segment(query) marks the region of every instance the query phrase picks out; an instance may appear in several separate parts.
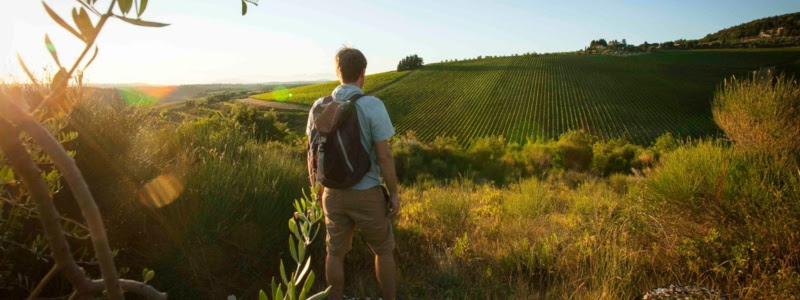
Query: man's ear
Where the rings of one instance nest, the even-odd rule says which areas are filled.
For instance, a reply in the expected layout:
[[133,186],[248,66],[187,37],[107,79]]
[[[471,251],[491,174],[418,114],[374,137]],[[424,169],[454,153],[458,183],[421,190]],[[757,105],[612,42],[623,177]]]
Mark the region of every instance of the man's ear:
[[361,76],[360,74],[361,79],[365,79],[365,77],[366,69],[364,69],[361,74]]

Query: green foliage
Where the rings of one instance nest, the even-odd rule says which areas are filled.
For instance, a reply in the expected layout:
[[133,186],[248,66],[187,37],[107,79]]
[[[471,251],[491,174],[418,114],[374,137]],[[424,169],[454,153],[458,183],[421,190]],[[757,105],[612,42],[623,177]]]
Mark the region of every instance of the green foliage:
[[413,70],[417,69],[422,68],[424,63],[422,58],[415,54],[406,57],[401,60],[398,64],[397,69],[398,72],[405,71]]
[[[219,104],[201,111],[209,115],[185,120],[178,124],[162,121],[153,110],[129,106],[105,99],[107,101],[83,102],[74,109],[72,127],[80,133],[75,143],[78,153],[76,160],[90,184],[107,221],[110,239],[118,241],[115,247],[123,248],[117,262],[123,265],[147,265],[158,273],[155,284],[169,286],[171,297],[193,298],[211,295],[224,297],[232,291],[208,286],[205,279],[186,275],[197,271],[214,276],[221,286],[242,286],[252,284],[254,276],[277,274],[281,250],[285,249],[287,236],[274,228],[286,228],[285,216],[291,214],[291,204],[279,199],[294,198],[307,181],[304,166],[305,160],[293,145],[277,142],[282,140],[273,136],[258,138],[251,128],[239,124],[232,113],[236,107]],[[164,175],[172,175],[182,187],[182,194],[162,207],[154,207],[145,186]],[[162,185],[159,191],[166,192],[175,185]],[[256,119],[263,117],[260,113],[255,113]],[[116,165],[119,160],[128,163]]]
[[597,138],[583,131],[572,131],[564,134],[560,137],[557,146],[558,152],[562,166],[567,170],[582,171],[588,170],[592,162],[593,154],[592,146]]
[[643,165],[639,158],[645,149],[640,146],[631,144],[623,139],[616,139],[605,142],[598,142],[593,145],[593,156],[591,164],[591,169],[596,173],[602,175],[607,176],[613,173],[620,173],[627,174],[631,173],[633,169],[642,169]]
[[664,153],[669,152],[675,149],[680,145],[677,139],[675,139],[672,133],[668,132],[658,137],[654,142],[652,147],[657,151]]
[[[576,184],[583,180],[574,175],[590,173],[605,177],[614,174],[630,174],[636,172],[643,172],[654,165],[663,150],[655,147],[646,149],[622,139],[616,139],[605,142],[583,131],[566,132],[558,141],[540,140],[528,140],[524,145],[508,142],[502,137],[479,138],[469,143],[469,147],[460,146],[454,138],[437,137],[433,142],[426,143],[419,141],[413,132],[392,139],[392,146],[398,177],[402,182],[419,184],[430,179],[441,181],[451,180],[465,176],[502,185],[515,182],[521,178],[532,177],[546,178],[551,172],[560,172],[561,176],[574,177]],[[663,140],[671,137],[667,135]]]
[[537,179],[526,179],[513,186],[509,187],[510,193],[506,196],[503,202],[503,207],[509,215],[514,216],[518,218],[533,219],[549,214],[555,211],[558,204],[550,194],[549,187],[544,183]]
[[[39,216],[30,194],[19,177],[10,166],[5,155],[0,150],[0,250],[3,254],[0,259],[0,289],[21,297],[27,294],[17,294],[21,291],[29,290],[34,283],[53,265],[47,242],[37,229],[40,224]],[[55,106],[48,114],[38,114],[40,121],[66,149],[74,149],[75,141],[80,135],[68,126],[71,118],[67,110]],[[37,165],[43,170],[42,176],[47,186],[50,196],[57,196],[63,188],[60,172],[52,167],[53,161],[40,147],[31,141],[29,137],[22,135],[22,141]],[[77,242],[73,247],[81,252],[76,254],[76,259],[92,262],[94,257],[87,249],[90,245],[81,243],[89,232],[83,224],[70,220],[62,219],[64,231],[69,240]],[[19,99],[31,99],[42,93],[41,86],[21,85],[1,85],[0,93]],[[85,95],[83,90],[71,89],[61,104],[68,106],[77,99]],[[74,157],[75,151],[69,150],[68,154]]]
[[292,135],[286,123],[278,121],[277,113],[273,110],[264,112],[247,105],[234,105],[231,110],[230,115],[237,123],[253,133],[256,138],[260,140],[265,140],[269,139],[279,141],[290,141],[296,139],[296,135]]
[[[324,218],[321,202],[316,201],[319,187],[312,189],[310,196],[304,193],[303,197],[294,201],[295,212],[293,218],[289,218],[289,229],[292,234],[289,238],[289,245],[291,256],[296,265],[296,271],[287,274],[282,260],[280,267],[280,277],[282,281],[276,284],[274,277],[271,286],[271,295],[273,300],[292,299],[302,300],[311,299],[322,299],[327,297],[330,287],[323,291],[313,295],[309,295],[315,279],[314,271],[310,271],[311,258],[306,251],[318,234],[320,228],[318,222]],[[259,298],[269,299],[262,289],[259,293]]]
[[[324,96],[330,95],[334,88],[340,84],[339,81],[332,81],[322,83],[292,88],[285,90],[280,90],[251,96],[256,99],[271,101],[283,101],[307,105],[312,105],[314,101]],[[366,76],[363,91],[366,93],[370,93],[400,78],[409,72],[405,71],[403,72],[387,72],[369,75]],[[284,97],[288,92],[288,98]]]
[[[653,210],[661,212],[663,220],[672,220],[673,224],[665,233],[679,240],[677,248],[686,269],[698,280],[712,277],[735,281],[744,278],[768,277],[778,272],[798,272],[787,270],[786,262],[798,259],[797,254],[779,250],[797,247],[798,239],[787,237],[787,233],[800,230],[800,197],[800,175],[795,159],[742,151],[716,142],[698,142],[682,146],[665,156],[662,165],[655,170],[652,178],[647,181],[647,189],[651,194]],[[781,298],[781,291],[756,288],[752,292],[742,287],[742,292],[747,298],[754,297]],[[761,284],[756,280],[744,284],[748,286]]]
[[794,79],[780,76],[773,78],[770,73],[763,77],[758,77],[755,73],[751,79],[742,80],[734,78],[724,84],[715,95],[713,105],[714,119],[741,151],[763,153],[800,155],[800,86]]

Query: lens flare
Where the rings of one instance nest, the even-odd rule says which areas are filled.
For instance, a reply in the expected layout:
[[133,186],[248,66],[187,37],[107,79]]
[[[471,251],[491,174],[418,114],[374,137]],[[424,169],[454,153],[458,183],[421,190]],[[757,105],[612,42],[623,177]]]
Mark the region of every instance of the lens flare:
[[141,199],[142,203],[148,206],[158,208],[168,205],[178,198],[184,190],[184,186],[178,179],[178,178],[171,174],[163,174],[144,185],[141,195]]
[[121,87],[117,89],[118,93],[125,103],[131,106],[151,106],[160,102],[174,92],[176,88],[175,86],[142,86],[140,87]]
[[286,87],[282,85],[278,85],[280,86],[275,87],[272,92],[273,98],[274,100],[279,101],[285,101],[292,97],[292,95]]

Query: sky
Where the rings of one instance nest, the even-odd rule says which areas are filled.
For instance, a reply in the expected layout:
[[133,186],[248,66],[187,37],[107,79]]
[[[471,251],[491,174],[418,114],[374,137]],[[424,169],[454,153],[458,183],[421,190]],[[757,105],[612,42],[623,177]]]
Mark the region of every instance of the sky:
[[[110,19],[98,37],[99,55],[84,75],[89,84],[138,83],[160,85],[203,83],[259,83],[281,81],[334,80],[333,55],[344,45],[360,49],[368,59],[367,74],[394,70],[399,60],[408,55],[417,54],[429,63],[444,60],[532,52],[556,52],[582,49],[593,39],[626,39],[629,44],[699,38],[724,28],[760,18],[800,11],[800,0],[700,0],[538,1],[466,1],[432,0],[374,1],[348,0],[259,0],[259,6],[250,6],[246,16],[241,16],[241,0],[150,0],[142,19],[171,24],[162,28],[137,27],[115,19]],[[39,0],[0,0],[0,81],[18,82],[24,79],[16,58],[18,52],[31,70],[40,77],[51,73],[54,65],[44,45],[44,34],[49,34],[63,64],[73,62],[83,48],[82,42],[55,24],[47,15]],[[71,22],[71,8],[79,5],[75,1],[45,0],[57,13]],[[95,6],[104,12],[111,1],[99,0]]]

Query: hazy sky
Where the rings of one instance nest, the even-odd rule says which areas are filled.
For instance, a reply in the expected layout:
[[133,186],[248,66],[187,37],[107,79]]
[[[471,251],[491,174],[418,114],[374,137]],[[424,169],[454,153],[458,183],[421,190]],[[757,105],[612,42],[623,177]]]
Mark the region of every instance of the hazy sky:
[[[682,38],[700,38],[710,32],[759,18],[800,11],[800,0],[767,0],[571,1],[478,1],[420,0],[372,1],[343,0],[260,0],[259,6],[250,8],[247,16],[240,16],[240,0],[151,0],[143,19],[171,23],[168,27],[158,29],[137,27],[111,19],[99,37],[100,54],[86,74],[91,83],[138,83],[161,84],[206,83],[249,83],[274,81],[334,79],[333,56],[338,48],[345,44],[361,49],[369,59],[368,74],[392,70],[403,56],[416,53],[430,63],[447,59],[532,52],[570,51],[583,48],[592,38],[627,39],[628,43],[657,42]],[[45,33],[49,33],[63,62],[73,61],[82,47],[80,42],[49,19],[38,0],[0,0],[0,78],[7,81],[20,74],[15,53],[20,52],[32,70],[41,74],[44,67],[51,63],[43,42]],[[74,1],[48,0],[49,4],[68,21]],[[100,0],[96,7],[107,7],[109,1]]]

